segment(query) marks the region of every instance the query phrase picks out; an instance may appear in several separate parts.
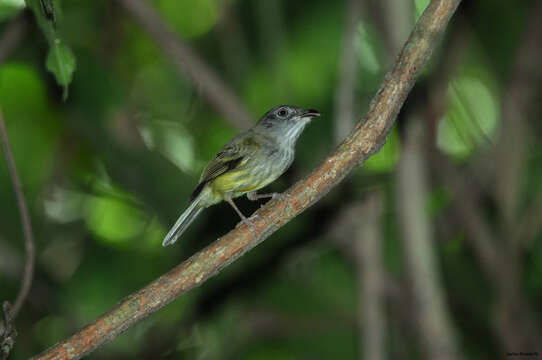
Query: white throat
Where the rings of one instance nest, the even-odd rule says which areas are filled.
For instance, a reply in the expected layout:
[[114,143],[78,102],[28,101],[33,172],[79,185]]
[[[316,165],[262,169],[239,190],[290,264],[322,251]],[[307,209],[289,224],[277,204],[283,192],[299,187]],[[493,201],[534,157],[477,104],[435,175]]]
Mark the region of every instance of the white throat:
[[278,138],[278,141],[281,145],[293,148],[297,140],[301,134],[307,124],[310,122],[311,118],[301,118],[287,130],[287,132]]

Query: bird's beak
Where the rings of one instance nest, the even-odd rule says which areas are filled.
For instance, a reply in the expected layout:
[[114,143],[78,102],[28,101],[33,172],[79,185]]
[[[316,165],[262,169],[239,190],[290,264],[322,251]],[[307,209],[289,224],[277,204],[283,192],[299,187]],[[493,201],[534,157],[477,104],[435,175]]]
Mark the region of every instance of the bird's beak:
[[321,115],[319,111],[312,109],[308,109],[310,110],[305,110],[305,112],[299,117],[306,118],[311,118],[318,117]]

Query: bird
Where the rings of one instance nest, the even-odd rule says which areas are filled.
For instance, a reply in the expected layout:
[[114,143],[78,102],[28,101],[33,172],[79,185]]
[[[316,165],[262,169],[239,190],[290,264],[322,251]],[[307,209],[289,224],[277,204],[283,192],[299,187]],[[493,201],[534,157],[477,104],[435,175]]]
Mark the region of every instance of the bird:
[[288,169],[294,160],[296,142],[307,124],[314,118],[320,116],[319,111],[312,109],[307,110],[294,106],[282,105],[273,108],[263,115],[253,127],[239,134],[226,143],[206,167],[202,173],[198,184],[190,197],[188,206],[169,231],[162,242],[163,247],[175,243],[196,217],[206,208],[222,201],[228,202],[234,209],[241,219],[239,224],[244,223],[255,229],[253,224],[237,207],[233,199],[246,194],[248,199],[252,201],[263,198],[281,198],[283,194],[276,193],[258,194],[257,191],[274,181]]

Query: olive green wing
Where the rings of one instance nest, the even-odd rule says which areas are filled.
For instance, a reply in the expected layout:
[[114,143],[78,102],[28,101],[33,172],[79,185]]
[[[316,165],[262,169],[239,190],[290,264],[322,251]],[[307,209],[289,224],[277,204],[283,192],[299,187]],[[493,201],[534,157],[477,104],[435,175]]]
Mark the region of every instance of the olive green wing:
[[201,175],[199,183],[191,197],[191,201],[200,193],[204,185],[221,175],[227,172],[237,168],[245,162],[249,158],[257,152],[260,147],[254,139],[247,134],[243,134],[228,142],[207,166]]

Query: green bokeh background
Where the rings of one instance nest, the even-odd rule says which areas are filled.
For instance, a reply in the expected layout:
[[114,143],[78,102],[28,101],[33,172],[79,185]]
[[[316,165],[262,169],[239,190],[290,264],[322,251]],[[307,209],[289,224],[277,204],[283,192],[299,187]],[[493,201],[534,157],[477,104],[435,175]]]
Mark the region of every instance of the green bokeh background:
[[[11,359],[25,359],[66,337],[112,307],[118,301],[165,272],[234,227],[239,218],[225,203],[206,210],[174,247],[161,248],[161,239],[183,209],[205,163],[238,131],[202,98],[199,92],[117,1],[54,1],[58,12],[56,28],[44,30],[21,1],[0,0],[0,33],[15,19],[22,18],[26,25],[25,37],[0,66],[0,103],[32,218],[37,247],[36,272],[31,294],[15,324],[19,333]],[[401,130],[395,127],[384,148],[318,204],[289,223],[261,245],[209,281],[153,315],[88,357],[92,359],[356,359],[361,355],[361,333],[356,320],[360,300],[356,267],[327,235],[342,207],[353,201],[362,200],[370,189],[381,188],[385,196],[382,242],[384,264],[391,278],[405,281],[404,259],[395,211],[394,185],[395,167],[401,152]],[[150,0],[176,35],[192,46],[238,96],[255,120],[270,108],[283,103],[318,109],[324,115],[312,123],[298,142],[296,161],[290,170],[269,188],[280,192],[319,164],[333,149],[334,94],[337,87],[339,53],[345,17],[344,1],[271,1],[276,12],[266,12],[264,2],[252,0]],[[458,164],[474,166],[496,141],[503,92],[531,1],[481,0],[460,11],[467,24],[453,22],[450,31],[462,24],[471,39],[449,81],[446,109],[437,129],[437,146]],[[491,329],[488,302],[492,295],[460,227],[448,238],[438,238],[435,244],[447,301],[465,359],[490,359],[502,357]],[[5,162],[0,160],[0,300],[13,300],[17,293],[24,255],[20,222]],[[389,67],[375,19],[364,13],[355,38],[359,54],[356,97],[361,117]],[[538,234],[524,257],[524,294],[534,305],[542,302],[542,239]],[[386,345],[390,358],[422,359],[414,335],[389,318]],[[435,184],[428,195],[427,208],[433,223],[449,209],[451,195],[445,187]],[[526,193],[539,194],[542,175],[537,169],[540,147],[530,148]],[[247,215],[260,206],[240,198],[238,204]],[[420,78],[421,84],[436,76],[433,63]],[[418,15],[429,1],[412,1],[413,14]],[[537,307],[535,321],[541,325],[541,307]]]

